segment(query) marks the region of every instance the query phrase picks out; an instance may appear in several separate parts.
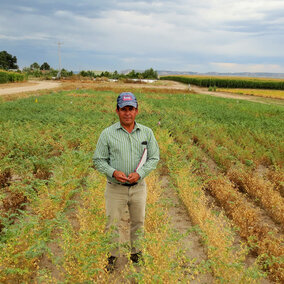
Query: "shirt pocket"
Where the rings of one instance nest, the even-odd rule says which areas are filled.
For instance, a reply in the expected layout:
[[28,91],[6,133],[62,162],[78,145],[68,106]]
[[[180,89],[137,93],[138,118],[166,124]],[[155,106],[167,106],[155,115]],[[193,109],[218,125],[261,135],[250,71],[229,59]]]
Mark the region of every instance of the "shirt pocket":
[[140,160],[143,154],[145,147],[146,149],[148,145],[145,143],[149,143],[147,142],[147,138],[142,136],[143,137],[139,137],[140,139],[136,141],[135,140],[134,147],[135,149],[134,150],[135,158],[139,160]]

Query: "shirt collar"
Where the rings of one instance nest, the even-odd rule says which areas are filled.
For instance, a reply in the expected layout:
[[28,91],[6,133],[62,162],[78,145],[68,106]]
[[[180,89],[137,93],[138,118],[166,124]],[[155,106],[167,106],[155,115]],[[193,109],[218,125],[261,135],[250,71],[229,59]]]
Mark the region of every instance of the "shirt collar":
[[[141,128],[139,123],[138,123],[135,121],[134,129],[131,131],[133,132]],[[116,129],[120,129],[124,130],[124,128],[122,127],[120,122],[117,122]]]

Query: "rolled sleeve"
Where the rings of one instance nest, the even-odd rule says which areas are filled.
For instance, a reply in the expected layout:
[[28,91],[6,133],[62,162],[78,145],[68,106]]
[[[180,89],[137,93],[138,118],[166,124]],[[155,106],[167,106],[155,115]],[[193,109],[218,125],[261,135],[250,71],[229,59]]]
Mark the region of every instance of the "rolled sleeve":
[[146,175],[144,170],[140,169],[136,171],[139,175],[140,177],[140,179],[144,179]]

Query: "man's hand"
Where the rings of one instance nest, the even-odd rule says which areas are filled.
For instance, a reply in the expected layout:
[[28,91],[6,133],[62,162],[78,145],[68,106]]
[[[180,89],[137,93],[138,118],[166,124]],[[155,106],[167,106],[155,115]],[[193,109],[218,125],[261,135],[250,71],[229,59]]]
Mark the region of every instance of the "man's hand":
[[140,175],[136,172],[132,172],[134,173],[130,173],[128,177],[129,181],[130,184],[131,182],[131,184],[136,182],[140,179]]
[[126,177],[126,175],[121,171],[119,171],[115,170],[113,174],[113,177],[118,181],[123,183],[128,182],[130,182],[128,177]]

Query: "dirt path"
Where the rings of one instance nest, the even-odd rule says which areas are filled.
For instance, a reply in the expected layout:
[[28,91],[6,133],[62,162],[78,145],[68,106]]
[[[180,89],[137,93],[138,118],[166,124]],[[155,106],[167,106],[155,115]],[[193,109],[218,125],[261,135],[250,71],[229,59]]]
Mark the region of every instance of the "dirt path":
[[[162,183],[162,187],[164,190],[163,197],[169,200],[171,204],[170,205],[168,210],[168,214],[170,218],[170,225],[172,229],[176,231],[183,236],[181,243],[181,247],[182,247],[187,257],[190,259],[196,260],[195,261],[194,265],[198,265],[203,261],[207,261],[207,256],[204,247],[201,243],[200,237],[195,233],[189,231],[193,226],[188,214],[186,207],[182,203],[179,198],[177,193],[169,185],[169,176],[161,176]],[[209,273],[205,273],[197,276],[196,280],[191,280],[190,283],[214,283],[214,277]]]
[[271,104],[284,105],[284,101],[279,99],[267,98],[254,96],[237,94],[222,92],[218,92],[210,91],[206,88],[196,86],[192,86],[191,84],[191,90],[195,92],[195,93],[207,95],[224,98],[228,98],[240,100],[244,100],[249,101],[256,102],[264,104]]
[[13,83],[0,85],[0,96],[3,95],[8,95],[12,94],[21,93],[46,89],[50,89],[57,88],[61,86],[61,82],[47,81],[28,81],[30,82]]

